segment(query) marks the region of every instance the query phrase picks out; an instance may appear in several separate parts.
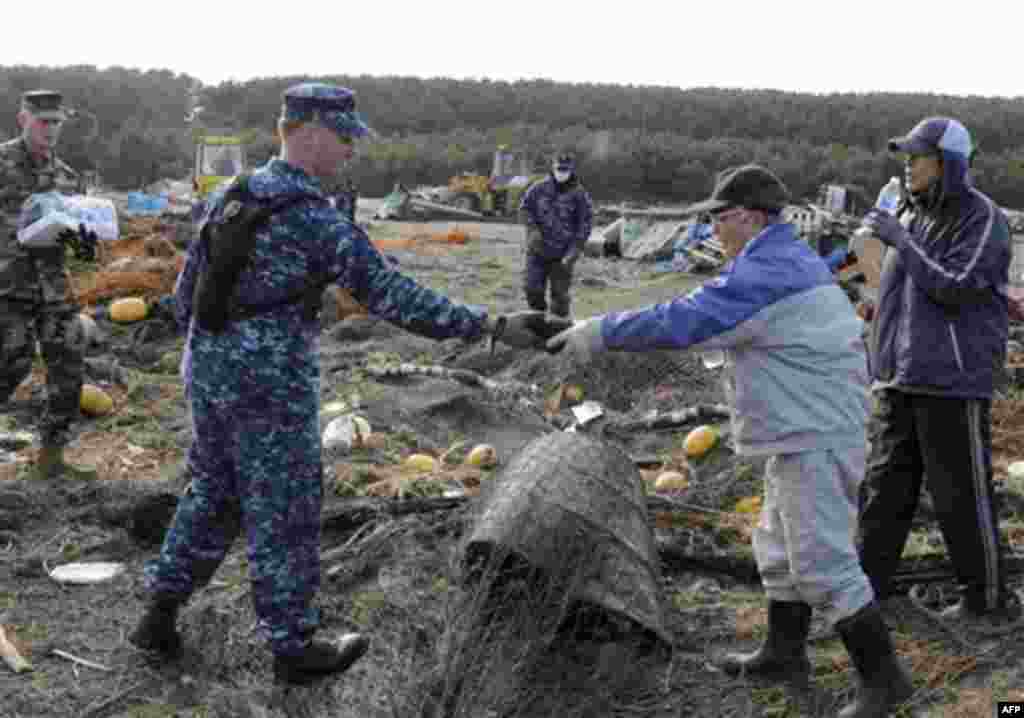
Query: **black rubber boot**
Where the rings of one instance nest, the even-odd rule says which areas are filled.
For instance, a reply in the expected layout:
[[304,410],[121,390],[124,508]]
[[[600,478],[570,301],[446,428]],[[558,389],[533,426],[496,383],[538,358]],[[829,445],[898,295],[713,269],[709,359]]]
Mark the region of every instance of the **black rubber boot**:
[[896,706],[909,698],[914,691],[910,675],[895,654],[889,631],[877,604],[872,602],[853,616],[839,621],[836,627],[857,671],[859,684],[856,700],[839,713],[840,718],[884,718]]
[[135,630],[129,635],[128,640],[139,649],[152,652],[166,658],[176,658],[181,656],[183,652],[182,640],[176,629],[176,622],[181,603],[179,599],[155,598],[148,607]]
[[274,664],[274,677],[277,682],[292,684],[306,684],[323,678],[328,675],[344,672],[364,654],[368,648],[369,642],[365,636],[357,633],[345,634],[337,643],[316,641],[310,642],[302,654],[294,656],[275,655]]
[[800,602],[770,601],[768,605],[768,635],[763,644],[757,651],[749,654],[727,654],[717,665],[731,675],[744,674],[800,684],[806,684],[810,677],[811,669],[806,647],[806,642],[809,634],[812,610],[808,603]]

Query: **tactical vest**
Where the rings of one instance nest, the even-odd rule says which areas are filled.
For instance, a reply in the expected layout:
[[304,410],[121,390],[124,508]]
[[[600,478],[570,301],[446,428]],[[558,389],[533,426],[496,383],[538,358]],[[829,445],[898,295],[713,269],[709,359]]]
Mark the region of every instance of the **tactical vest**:
[[197,279],[193,294],[193,313],[198,324],[205,330],[215,333],[222,333],[230,322],[250,318],[290,304],[303,304],[305,318],[310,321],[315,320],[320,310],[323,290],[329,281],[316,276],[306,287],[278,302],[258,305],[238,305],[235,295],[240,275],[250,261],[258,233],[269,221],[274,214],[281,212],[305,200],[321,198],[307,194],[289,196],[279,202],[264,202],[253,196],[248,186],[251,175],[246,173],[236,177],[226,192],[219,220],[204,224],[199,240],[206,243],[207,261]]

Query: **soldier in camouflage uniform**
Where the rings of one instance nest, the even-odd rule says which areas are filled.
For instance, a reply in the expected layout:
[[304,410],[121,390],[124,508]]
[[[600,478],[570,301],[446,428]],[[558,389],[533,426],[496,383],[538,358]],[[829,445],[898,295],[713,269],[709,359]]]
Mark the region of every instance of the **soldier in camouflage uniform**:
[[[232,316],[222,332],[211,331],[202,322],[193,287],[205,281],[211,232],[205,232],[191,245],[175,291],[180,320],[190,327],[182,369],[193,416],[193,441],[186,460],[193,481],[180,503],[158,559],[145,566],[145,581],[152,600],[130,640],[137,646],[169,658],[180,654],[183,645],[175,627],[178,610],[195,590],[206,584],[224,557],[241,525],[247,537],[250,576],[259,628],[274,653],[274,679],[286,683],[305,683],[344,670],[367,649],[366,637],[349,633],[338,644],[311,640],[320,618],[312,603],[320,583],[319,525],[323,491],[319,418],[319,321],[293,299],[320,276],[347,289],[369,310],[416,333],[438,339],[457,337],[473,340],[489,334],[517,348],[538,347],[543,343],[533,329],[546,327],[544,315],[531,311],[498,317],[454,303],[394,270],[369,242],[367,235],[332,206],[323,185],[354,152],[353,139],[367,133],[349,89],[309,82],[287,89],[279,125],[283,153],[253,173],[247,187],[256,200],[302,199],[275,214],[255,235],[255,245],[231,294]],[[232,212],[229,185],[213,195],[199,227],[217,226]]]
[[18,218],[24,203],[32,194],[56,191],[66,194],[82,192],[77,174],[53,153],[65,117],[60,93],[41,90],[24,93],[17,119],[22,135],[0,145],[0,403],[6,402],[31,370],[38,340],[47,369],[47,407],[41,422],[41,450],[33,472],[43,478],[62,475],[78,478],[96,478],[95,469],[67,465],[63,460],[63,447],[68,443],[70,423],[79,416],[84,344],[78,317],[79,308],[71,291],[64,268],[65,247],[27,249],[19,244],[16,237]]

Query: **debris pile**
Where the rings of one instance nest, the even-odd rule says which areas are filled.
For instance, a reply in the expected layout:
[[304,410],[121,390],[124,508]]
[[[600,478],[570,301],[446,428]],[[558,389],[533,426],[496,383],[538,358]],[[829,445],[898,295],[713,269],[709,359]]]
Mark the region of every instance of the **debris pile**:
[[140,218],[122,217],[121,222],[121,239],[103,242],[98,245],[96,270],[76,273],[71,279],[78,302],[85,307],[93,307],[102,302],[122,297],[138,296],[154,300],[172,293],[178,275],[184,267],[184,255],[167,236],[174,228],[156,218]]

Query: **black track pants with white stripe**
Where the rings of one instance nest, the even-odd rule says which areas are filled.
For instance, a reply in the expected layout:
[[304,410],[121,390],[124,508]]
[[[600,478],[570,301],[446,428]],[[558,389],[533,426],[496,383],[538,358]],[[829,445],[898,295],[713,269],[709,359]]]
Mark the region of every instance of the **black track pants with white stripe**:
[[859,546],[862,565],[879,599],[889,595],[891,578],[898,566],[917,506],[923,479],[927,480],[946,548],[972,610],[981,612],[995,608],[1001,600],[1005,582],[997,520],[998,514],[992,481],[990,417],[990,401],[912,394],[890,389],[874,393],[874,410],[868,427],[869,447],[865,480],[862,486],[859,522]]

